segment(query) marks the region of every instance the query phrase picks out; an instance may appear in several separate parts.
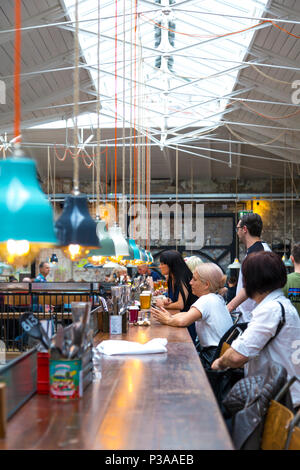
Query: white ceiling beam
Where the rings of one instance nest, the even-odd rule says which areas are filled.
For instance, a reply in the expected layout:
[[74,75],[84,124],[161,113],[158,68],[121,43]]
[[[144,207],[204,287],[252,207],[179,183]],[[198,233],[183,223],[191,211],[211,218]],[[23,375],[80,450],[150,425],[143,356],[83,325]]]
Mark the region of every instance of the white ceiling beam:
[[[57,90],[53,92],[48,95],[22,107],[22,115],[24,116],[28,113],[37,111],[39,107],[40,108],[47,105],[55,103],[61,99],[66,98],[72,95],[74,90],[72,86],[61,90]],[[8,112],[0,121],[0,126],[8,123],[14,119],[14,112]],[[87,80],[81,83],[82,87],[86,86],[90,86],[90,82],[91,81]],[[68,105],[68,103],[65,104]]]
[[[300,11],[297,11],[295,8],[291,9],[283,5],[280,5],[273,1],[269,4],[271,5],[265,9],[269,14],[281,16],[282,15],[286,15],[287,19],[294,20],[300,20]],[[296,1],[295,6],[297,6],[297,2]]]
[[[54,16],[61,11],[61,7],[57,5],[53,7],[45,10],[38,14],[26,20],[22,21],[22,31],[22,35],[31,30],[27,29],[23,29],[24,28],[31,27],[36,25],[42,20],[49,23],[49,19]],[[6,32],[7,28],[3,29],[3,27],[0,31],[0,45],[4,44],[11,40],[13,41],[15,36],[15,31],[13,30]]]
[[296,68],[294,69],[299,69],[299,62],[295,61],[283,56],[280,56],[280,54],[271,51],[271,50],[260,47],[254,44],[249,52],[250,53],[257,56],[258,57],[263,58],[264,62],[267,58],[272,59],[272,64],[276,64],[284,69],[287,67]]
[[244,87],[248,87],[253,86],[254,91],[257,91],[264,95],[268,96],[271,98],[279,100],[284,103],[288,104],[292,104],[291,101],[291,94],[293,90],[294,89],[290,88],[291,93],[289,94],[284,93],[280,90],[274,87],[274,88],[271,87],[264,84],[262,84],[256,80],[252,80],[244,77],[243,75],[238,81],[239,84]]
[[[21,133],[22,129],[26,129],[31,127],[61,120],[65,120],[66,118],[70,118],[74,115],[72,110],[67,116],[65,111],[61,111],[51,115],[46,116],[42,116],[35,118],[24,120],[21,123]],[[0,135],[4,132],[13,133],[14,129],[14,126],[12,122],[4,125],[0,124]],[[80,110],[81,114],[91,111],[94,106],[94,102],[92,102],[92,105],[84,105]],[[45,133],[48,132],[46,128]]]
[[[266,132],[259,129],[247,129],[247,131],[242,127],[238,127],[236,126],[234,130],[240,135],[244,137],[248,142],[243,142],[243,145],[250,145],[261,149],[261,147],[256,147],[255,142],[259,143],[263,143],[270,139],[273,139],[277,136],[268,131]],[[268,153],[273,154],[282,158],[286,160],[292,161],[296,163],[300,163],[300,157],[294,154],[291,150],[288,152],[283,150],[281,151],[277,149],[272,149],[270,150],[264,146],[263,150]],[[296,150],[295,153],[299,153]]]

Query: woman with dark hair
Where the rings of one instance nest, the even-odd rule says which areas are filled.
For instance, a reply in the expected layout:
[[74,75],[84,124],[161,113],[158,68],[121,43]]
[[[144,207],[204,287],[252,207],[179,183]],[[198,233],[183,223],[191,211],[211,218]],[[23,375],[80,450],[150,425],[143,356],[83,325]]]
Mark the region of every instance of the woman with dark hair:
[[[181,254],[175,250],[169,250],[164,252],[160,256],[160,271],[168,280],[168,296],[164,299],[157,299],[156,305],[159,307],[163,307],[169,310],[173,310],[188,311],[193,303],[198,299],[192,292],[190,282],[192,278],[192,273],[185,262]],[[194,343],[196,340],[196,334],[195,323],[193,322],[188,328],[190,334]]]
[[[232,343],[230,348],[219,358],[213,362],[212,369],[216,370],[229,368],[238,368],[245,365],[245,375],[259,375],[266,372],[269,364],[276,362],[282,365],[287,371],[288,379],[300,374],[300,339],[300,319],[294,306],[284,295],[282,290],[287,278],[285,266],[281,259],[275,252],[260,251],[247,256],[242,265],[242,272],[246,294],[258,304],[252,312],[252,317],[245,331]],[[295,382],[291,387],[291,397],[295,408],[300,407],[300,382]]]

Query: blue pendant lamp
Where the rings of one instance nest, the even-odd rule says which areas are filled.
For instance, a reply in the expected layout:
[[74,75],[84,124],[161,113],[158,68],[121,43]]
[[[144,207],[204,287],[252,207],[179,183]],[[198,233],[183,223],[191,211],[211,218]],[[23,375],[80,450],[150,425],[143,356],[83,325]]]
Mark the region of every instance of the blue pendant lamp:
[[73,193],[66,198],[62,214],[56,222],[55,227],[59,243],[67,257],[73,261],[78,260],[87,254],[92,248],[99,248],[100,244],[96,232],[96,224],[89,213],[88,206],[87,196],[80,194],[79,187],[79,167],[80,149],[78,143],[78,127],[77,123],[78,115],[79,91],[79,57],[80,53],[79,42],[78,0],[75,3],[75,33],[74,37],[75,41],[74,47],[75,55],[74,80],[74,148],[73,173]]
[[20,149],[16,147],[15,156],[0,162],[0,211],[1,217],[0,240],[0,257],[3,261],[15,266],[24,266],[32,263],[42,248],[48,248],[57,244],[57,240],[54,232],[52,207],[42,190],[37,179],[36,163],[31,159],[24,157]]
[[15,56],[14,79],[14,107],[15,111],[14,122],[15,143],[14,156],[0,162],[0,214],[1,218],[0,231],[0,258],[6,262],[17,267],[27,265],[35,259],[41,248],[47,248],[57,244],[53,226],[53,216],[51,206],[38,182],[35,162],[26,158],[20,148],[21,95],[20,90],[21,48],[21,25],[22,7],[21,0],[15,0]]
[[55,224],[57,238],[66,256],[73,261],[78,260],[90,252],[91,249],[95,248],[99,248],[99,240],[96,233],[96,224],[89,213],[87,197],[88,196],[76,193],[67,197],[65,201],[63,212]]

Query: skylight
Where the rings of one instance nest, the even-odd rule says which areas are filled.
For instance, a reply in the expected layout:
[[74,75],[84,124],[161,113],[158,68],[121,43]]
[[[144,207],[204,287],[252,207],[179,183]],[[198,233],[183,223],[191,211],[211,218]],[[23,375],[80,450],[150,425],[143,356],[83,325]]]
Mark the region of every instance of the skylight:
[[[267,1],[235,0],[226,1],[214,0],[177,0],[137,1],[137,11],[134,0],[101,0],[100,23],[100,96],[101,102],[100,125],[104,128],[114,128],[117,115],[117,126],[134,127],[144,133],[150,134],[153,140],[165,146],[186,141],[192,128],[197,128],[199,134],[210,131],[219,126],[223,115],[234,110],[234,105],[228,107],[235,83],[255,30],[249,28],[259,23]],[[98,25],[98,0],[80,0],[79,5],[80,33],[80,44],[96,88],[98,80],[97,59]],[[79,120],[79,125],[97,124],[96,114],[82,116]],[[63,0],[70,18],[74,20],[74,0]],[[244,30],[238,34],[223,35]],[[56,123],[51,123],[51,127],[57,127]]]

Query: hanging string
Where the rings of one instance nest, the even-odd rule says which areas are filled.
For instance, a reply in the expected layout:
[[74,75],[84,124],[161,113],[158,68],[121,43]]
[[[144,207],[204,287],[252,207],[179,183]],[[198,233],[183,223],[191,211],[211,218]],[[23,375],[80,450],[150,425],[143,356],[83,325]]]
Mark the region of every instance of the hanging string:
[[[125,218],[127,214],[125,214],[125,209],[126,205],[125,198],[125,95],[125,62],[126,58],[125,51],[125,0],[123,0],[123,115],[122,138],[122,144],[123,142],[122,151],[122,184],[123,206],[123,222],[125,222]],[[126,233],[125,236],[127,235]]]
[[[193,219],[194,201],[194,174],[193,163],[191,160],[191,185],[192,203],[192,221]],[[191,254],[193,254],[193,243],[191,249]]]
[[[273,184],[272,175],[270,175],[270,187],[271,197],[270,208],[270,212],[272,215],[273,211]],[[272,250],[273,242],[273,217],[271,216],[271,248]]]
[[255,65],[250,63],[251,67],[252,67],[260,74],[266,78],[270,79],[272,81],[283,84],[292,85],[293,82],[289,82],[277,79],[267,74],[262,71]]
[[47,152],[47,190],[48,198],[49,200],[50,190],[50,148],[48,145]]
[[238,100],[243,106],[249,109],[256,114],[264,118],[271,120],[277,120],[284,119],[296,116],[296,115],[300,114],[300,110],[294,112],[283,116],[272,116],[266,115],[257,111],[254,109],[249,105],[241,100]]
[[293,206],[294,202],[293,198],[294,192],[294,188],[293,169],[293,163],[289,163],[288,165],[291,176],[291,241],[290,250],[292,250],[294,245],[294,225],[293,220],[294,216],[293,214],[294,208]]
[[[134,214],[136,210],[136,191],[137,177],[136,173],[137,169],[137,156],[136,133],[136,116],[137,94],[136,89],[137,85],[136,81],[137,69],[137,0],[135,0],[134,24],[134,107],[133,105],[134,111],[134,141],[133,164],[133,196]],[[136,218],[134,218],[134,240],[136,237],[136,221],[135,223]]]
[[279,26],[275,22],[270,19],[265,20],[243,29],[219,35],[206,35],[192,34],[178,31],[167,27],[161,24],[156,22],[142,13],[140,14],[148,21],[154,24],[161,29],[162,29],[178,34],[190,37],[201,38],[220,38],[234,35],[242,33],[259,27],[263,25],[268,23],[279,29],[289,35],[297,39],[300,39],[300,36],[294,34],[288,31],[284,28]]
[[273,143],[277,140],[278,140],[284,135],[286,131],[284,131],[280,134],[274,138],[270,140],[263,143],[259,143],[251,142],[246,139],[245,139],[239,134],[232,130],[232,129],[229,125],[225,124],[225,126],[229,131],[230,133],[240,140],[241,140],[247,143],[247,144],[256,146],[263,145],[269,145]]
[[[129,191],[130,203],[130,207],[131,209],[132,199],[132,144],[132,140],[133,112],[132,113],[133,105],[133,88],[131,85],[130,90],[130,141],[129,164]],[[133,72],[133,2],[131,2],[130,5],[130,15],[131,20],[130,29],[130,80],[132,84]],[[129,235],[132,236],[132,234]]]
[[178,227],[178,146],[176,146],[176,193],[175,216],[174,233],[175,237],[176,249],[177,251],[178,245],[177,237]]
[[[75,44],[74,48],[75,54],[74,82],[74,143],[75,155],[79,154],[78,153],[78,113],[79,91],[79,31],[78,4],[78,0],[76,0],[75,3],[75,38],[74,36]],[[74,162],[73,187],[73,191],[74,195],[79,195],[79,159],[75,157]]]
[[[96,110],[97,114],[97,139],[96,166],[97,164],[96,171],[96,215],[97,219],[100,218],[100,187],[101,181],[100,183],[101,165],[101,154],[100,143],[101,139],[100,118],[100,1],[98,1],[98,11],[97,9],[98,17],[98,23],[97,27],[98,31],[97,42],[97,106]],[[93,173],[94,171],[94,165],[93,167]],[[93,180],[94,183],[94,177]]]
[[14,107],[15,111],[14,122],[14,137],[18,139],[14,142],[19,144],[21,140],[20,136],[21,110],[20,81],[21,67],[21,18],[22,0],[15,0],[15,27],[14,60]]
[[117,91],[117,55],[118,37],[117,39],[118,33],[118,0],[115,0],[115,129],[114,133],[115,141],[115,157],[114,164],[115,162],[114,174],[115,178],[114,182],[115,186],[115,214],[117,218],[117,118],[118,114]]
[[284,164],[284,256],[286,253],[286,161]]

